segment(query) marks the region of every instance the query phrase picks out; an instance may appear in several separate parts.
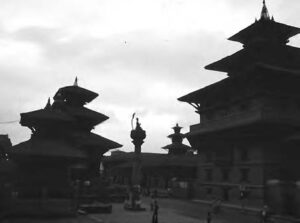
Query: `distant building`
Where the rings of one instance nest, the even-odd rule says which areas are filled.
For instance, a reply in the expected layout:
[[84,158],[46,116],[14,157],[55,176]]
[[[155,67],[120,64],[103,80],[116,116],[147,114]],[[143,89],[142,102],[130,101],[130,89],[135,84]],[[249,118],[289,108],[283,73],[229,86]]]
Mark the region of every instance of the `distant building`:
[[45,108],[34,111],[21,114],[21,125],[30,128],[32,132],[31,139],[14,146],[10,151],[9,156],[18,164],[18,177],[14,183],[20,197],[38,197],[43,196],[55,198],[68,197],[73,196],[74,186],[99,176],[100,160],[103,154],[111,149],[122,147],[117,143],[91,132],[92,129],[97,125],[108,119],[108,117],[100,113],[91,110],[83,106],[96,98],[98,94],[83,88],[79,87],[76,79],[74,85],[60,88],[53,97],[54,101],[52,105],[49,99]]
[[[166,190],[181,182],[191,186],[196,176],[197,156],[193,155],[183,155],[177,156],[165,154],[151,153],[141,153],[141,163],[142,181],[141,186],[145,189],[151,189],[149,190],[157,189]],[[134,152],[127,153],[123,153],[113,154],[103,158],[104,166],[106,170],[106,174],[112,179],[112,183],[123,185],[131,185],[131,177],[134,158]],[[191,197],[194,192],[186,190],[192,190],[192,188],[185,187],[183,192],[175,194],[175,196],[186,197]]]
[[[168,154],[152,153],[141,153],[140,157],[141,161],[141,169],[142,175],[141,186],[145,189],[155,189],[162,190],[173,189],[173,196],[178,197],[193,197],[193,183],[196,176],[197,162],[198,157],[191,152],[193,150],[189,146],[182,144],[182,139],[185,137],[180,132],[181,127],[177,125],[174,127],[175,133],[168,136],[172,139],[172,144],[168,145],[162,148],[170,150]],[[128,153],[120,151],[113,151],[110,156],[104,157],[103,161],[106,171],[107,176],[109,176],[115,184],[127,185],[131,185],[131,177],[134,159],[134,152],[130,152]]]
[[208,200],[219,198],[224,202],[240,204],[242,198],[247,201],[246,205],[261,207],[266,204],[277,214],[300,216],[300,171],[300,149],[300,106],[299,102],[300,92],[300,52],[299,48],[286,45],[291,37],[299,33],[300,29],[295,27],[276,22],[269,14],[264,1],[260,18],[246,28],[229,38],[229,40],[243,43],[243,49],[205,67],[210,70],[226,72],[228,77],[216,83],[179,98],[179,100],[193,105],[201,117],[200,123],[191,126],[187,137],[192,147],[198,150],[200,161],[198,166],[196,196],[201,199]]

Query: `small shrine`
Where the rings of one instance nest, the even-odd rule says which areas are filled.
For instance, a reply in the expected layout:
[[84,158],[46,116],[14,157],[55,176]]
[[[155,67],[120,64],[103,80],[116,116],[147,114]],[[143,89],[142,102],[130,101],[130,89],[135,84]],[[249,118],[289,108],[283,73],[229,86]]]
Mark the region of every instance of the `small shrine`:
[[161,148],[168,150],[168,154],[173,155],[182,155],[192,151],[191,147],[184,144],[182,142],[185,137],[180,131],[181,131],[182,127],[179,126],[177,122],[176,126],[173,127],[174,133],[169,135],[168,138],[170,138],[172,142],[172,143]]

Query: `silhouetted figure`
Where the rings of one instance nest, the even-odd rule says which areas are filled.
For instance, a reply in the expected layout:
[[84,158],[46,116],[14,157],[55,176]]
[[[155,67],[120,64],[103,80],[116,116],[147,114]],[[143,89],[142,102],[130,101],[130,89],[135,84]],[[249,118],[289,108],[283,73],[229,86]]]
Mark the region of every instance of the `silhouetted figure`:
[[221,205],[222,200],[220,199],[215,199],[215,201],[213,202],[211,207],[214,214],[215,213],[216,214],[220,211]]
[[264,205],[262,210],[261,211],[261,223],[266,223],[269,216],[267,215],[269,215],[268,210],[268,206],[266,205]]
[[241,185],[240,188],[240,193],[241,207],[243,213],[245,210],[245,205],[247,194],[247,192],[245,186]]
[[151,211],[155,210],[154,209],[154,201],[155,203],[154,193],[151,193],[150,198],[151,196],[150,210]]
[[158,211],[159,207],[157,202],[155,199],[154,204],[154,209],[152,219],[152,223],[158,223]]
[[150,188],[148,186],[146,190],[146,195],[149,196],[150,194]]
[[157,189],[154,189],[153,193],[155,200],[157,197]]
[[211,223],[211,212],[207,212],[207,218],[206,222],[209,223]]
[[240,200],[243,200],[244,198],[244,191],[241,190],[240,193]]

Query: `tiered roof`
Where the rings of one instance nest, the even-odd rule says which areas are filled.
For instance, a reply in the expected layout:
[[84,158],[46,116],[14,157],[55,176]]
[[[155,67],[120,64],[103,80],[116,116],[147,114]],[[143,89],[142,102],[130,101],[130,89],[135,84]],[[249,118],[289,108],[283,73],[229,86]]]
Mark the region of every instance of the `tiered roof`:
[[251,25],[229,38],[229,40],[236,41],[246,45],[252,44],[259,41],[268,41],[272,43],[276,43],[285,44],[288,42],[288,39],[295,35],[296,35],[300,32],[299,28],[280,23],[276,22],[273,17],[274,16],[270,17],[268,10],[266,6],[265,0],[263,0],[263,5],[261,13],[259,20],[255,20],[255,22]]
[[[233,54],[206,66],[205,68],[211,70],[226,72],[229,77],[219,82],[191,93],[180,98],[178,100],[190,103],[198,110],[200,109],[200,101],[203,105],[208,98],[215,98],[215,94],[221,94],[216,92],[223,92],[223,93],[235,90],[235,92],[239,92],[237,89],[241,87],[241,82],[250,81],[259,83],[259,79],[254,79],[258,76],[265,76],[267,80],[273,76],[281,76],[288,77],[291,75],[300,76],[300,52],[299,48],[286,45],[289,38],[299,33],[300,33],[300,29],[296,27],[291,26],[276,22],[273,17],[270,17],[265,1],[263,1],[263,7],[261,13],[260,19],[256,21],[251,25],[229,38],[229,40],[236,41],[242,43],[244,47],[243,49]],[[250,76],[252,78],[244,77],[246,76]]]
[[87,154],[82,150],[80,150],[75,147],[65,140],[60,139],[52,140],[54,139],[37,138],[33,138],[29,140],[21,143],[15,146],[14,147],[11,152],[11,155],[36,157],[46,157],[51,158],[49,157],[57,158],[84,159],[88,158]]
[[118,148],[122,146],[122,145],[119,144],[100,135],[93,133],[89,133],[85,134],[80,134],[74,135],[74,139],[76,143],[82,147],[89,148],[94,149],[92,148],[102,147],[107,148],[107,150]]
[[180,131],[182,127],[179,126],[177,122],[176,126],[173,127],[174,133],[169,135],[168,138],[170,138],[172,141],[172,143],[161,148],[168,150],[169,155],[170,154],[177,155],[184,154],[192,149],[191,148],[191,147],[186,145],[182,143],[184,137],[185,137]]
[[64,87],[59,89],[56,93],[53,98],[54,100],[58,100],[59,99],[71,104],[74,103],[79,105],[83,105],[90,102],[96,98],[97,96],[98,98],[98,94],[89,90],[82,88],[78,86],[78,81],[77,76],[73,85]]
[[280,67],[284,69],[288,69],[300,73],[300,53],[299,48],[283,45],[285,46],[278,46],[274,47],[267,48],[266,46],[258,53],[256,48],[248,47],[222,59],[206,66],[205,68],[209,70],[221,71],[222,72],[227,72],[228,76],[232,76],[239,75],[248,70],[256,66],[261,64],[271,66],[275,66]]
[[49,99],[45,108],[34,111],[21,114],[21,125],[26,126],[31,129],[33,133],[31,139],[27,141],[14,146],[12,153],[16,155],[64,157],[77,158],[87,158],[90,150],[97,150],[96,154],[101,155],[111,149],[118,148],[122,146],[122,145],[96,134],[90,132],[96,125],[108,119],[106,115],[93,111],[83,106],[87,103],[90,102],[98,96],[98,94],[89,90],[79,87],[77,77],[74,84],[75,85],[60,88],[53,97],[54,101],[52,106]]
[[229,38],[229,40],[239,42],[243,44],[244,48],[236,53],[206,66],[206,69],[224,72],[228,72],[228,76],[240,75],[244,71],[257,64],[275,65],[280,67],[297,70],[300,72],[299,57],[300,53],[298,48],[286,46],[290,38],[300,33],[300,29],[296,27],[291,26],[276,22],[270,16],[266,6],[265,1],[263,1],[263,7],[261,13],[260,19],[256,21],[251,25]]
[[300,53],[298,48],[286,46],[290,38],[300,33],[300,29],[296,27],[287,25],[281,23],[275,22],[273,17],[270,17],[265,1],[263,1],[263,7],[261,13],[260,19],[256,21],[251,25],[229,38],[229,40],[239,42],[243,44],[244,48],[236,53],[206,66],[205,69],[224,72],[228,72],[228,76],[240,75],[246,70],[258,64],[275,65],[285,68],[297,70],[300,72],[299,57]]

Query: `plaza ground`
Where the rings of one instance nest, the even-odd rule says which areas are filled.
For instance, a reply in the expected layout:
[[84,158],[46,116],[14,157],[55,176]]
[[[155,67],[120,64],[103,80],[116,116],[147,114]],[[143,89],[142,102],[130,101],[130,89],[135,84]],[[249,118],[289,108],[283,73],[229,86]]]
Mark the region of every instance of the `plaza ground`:
[[[123,208],[123,204],[113,204],[113,210],[111,214],[92,214],[85,216],[80,216],[76,218],[64,219],[50,219],[46,220],[38,219],[18,219],[3,221],[6,223],[38,223],[36,222],[45,223],[151,223],[152,213],[150,210],[150,198],[143,198],[143,205],[147,210],[143,212],[137,212],[125,211]],[[208,205],[201,204],[197,202],[185,200],[167,199],[158,199],[159,209],[158,217],[159,223],[205,223],[208,210],[210,210]],[[212,223],[241,223],[257,223],[261,221],[256,214],[231,210],[229,209],[221,209],[219,213],[212,215]]]
[[[191,201],[171,199],[158,199],[159,209],[159,213],[158,215],[159,223],[197,223],[201,222],[202,223],[206,222],[206,218],[208,210],[210,210],[208,206]],[[138,213],[134,212],[128,212],[123,210],[123,206],[119,204],[113,206],[113,214],[111,215],[105,214],[88,216],[94,219],[100,219],[106,223],[136,223],[151,222],[152,213],[150,211],[150,200],[144,198],[144,205],[147,209],[147,211]],[[212,216],[212,223],[217,223],[228,222],[232,223],[236,222],[251,223],[255,223],[259,222],[259,218],[255,215],[227,209],[221,210],[220,213]]]

